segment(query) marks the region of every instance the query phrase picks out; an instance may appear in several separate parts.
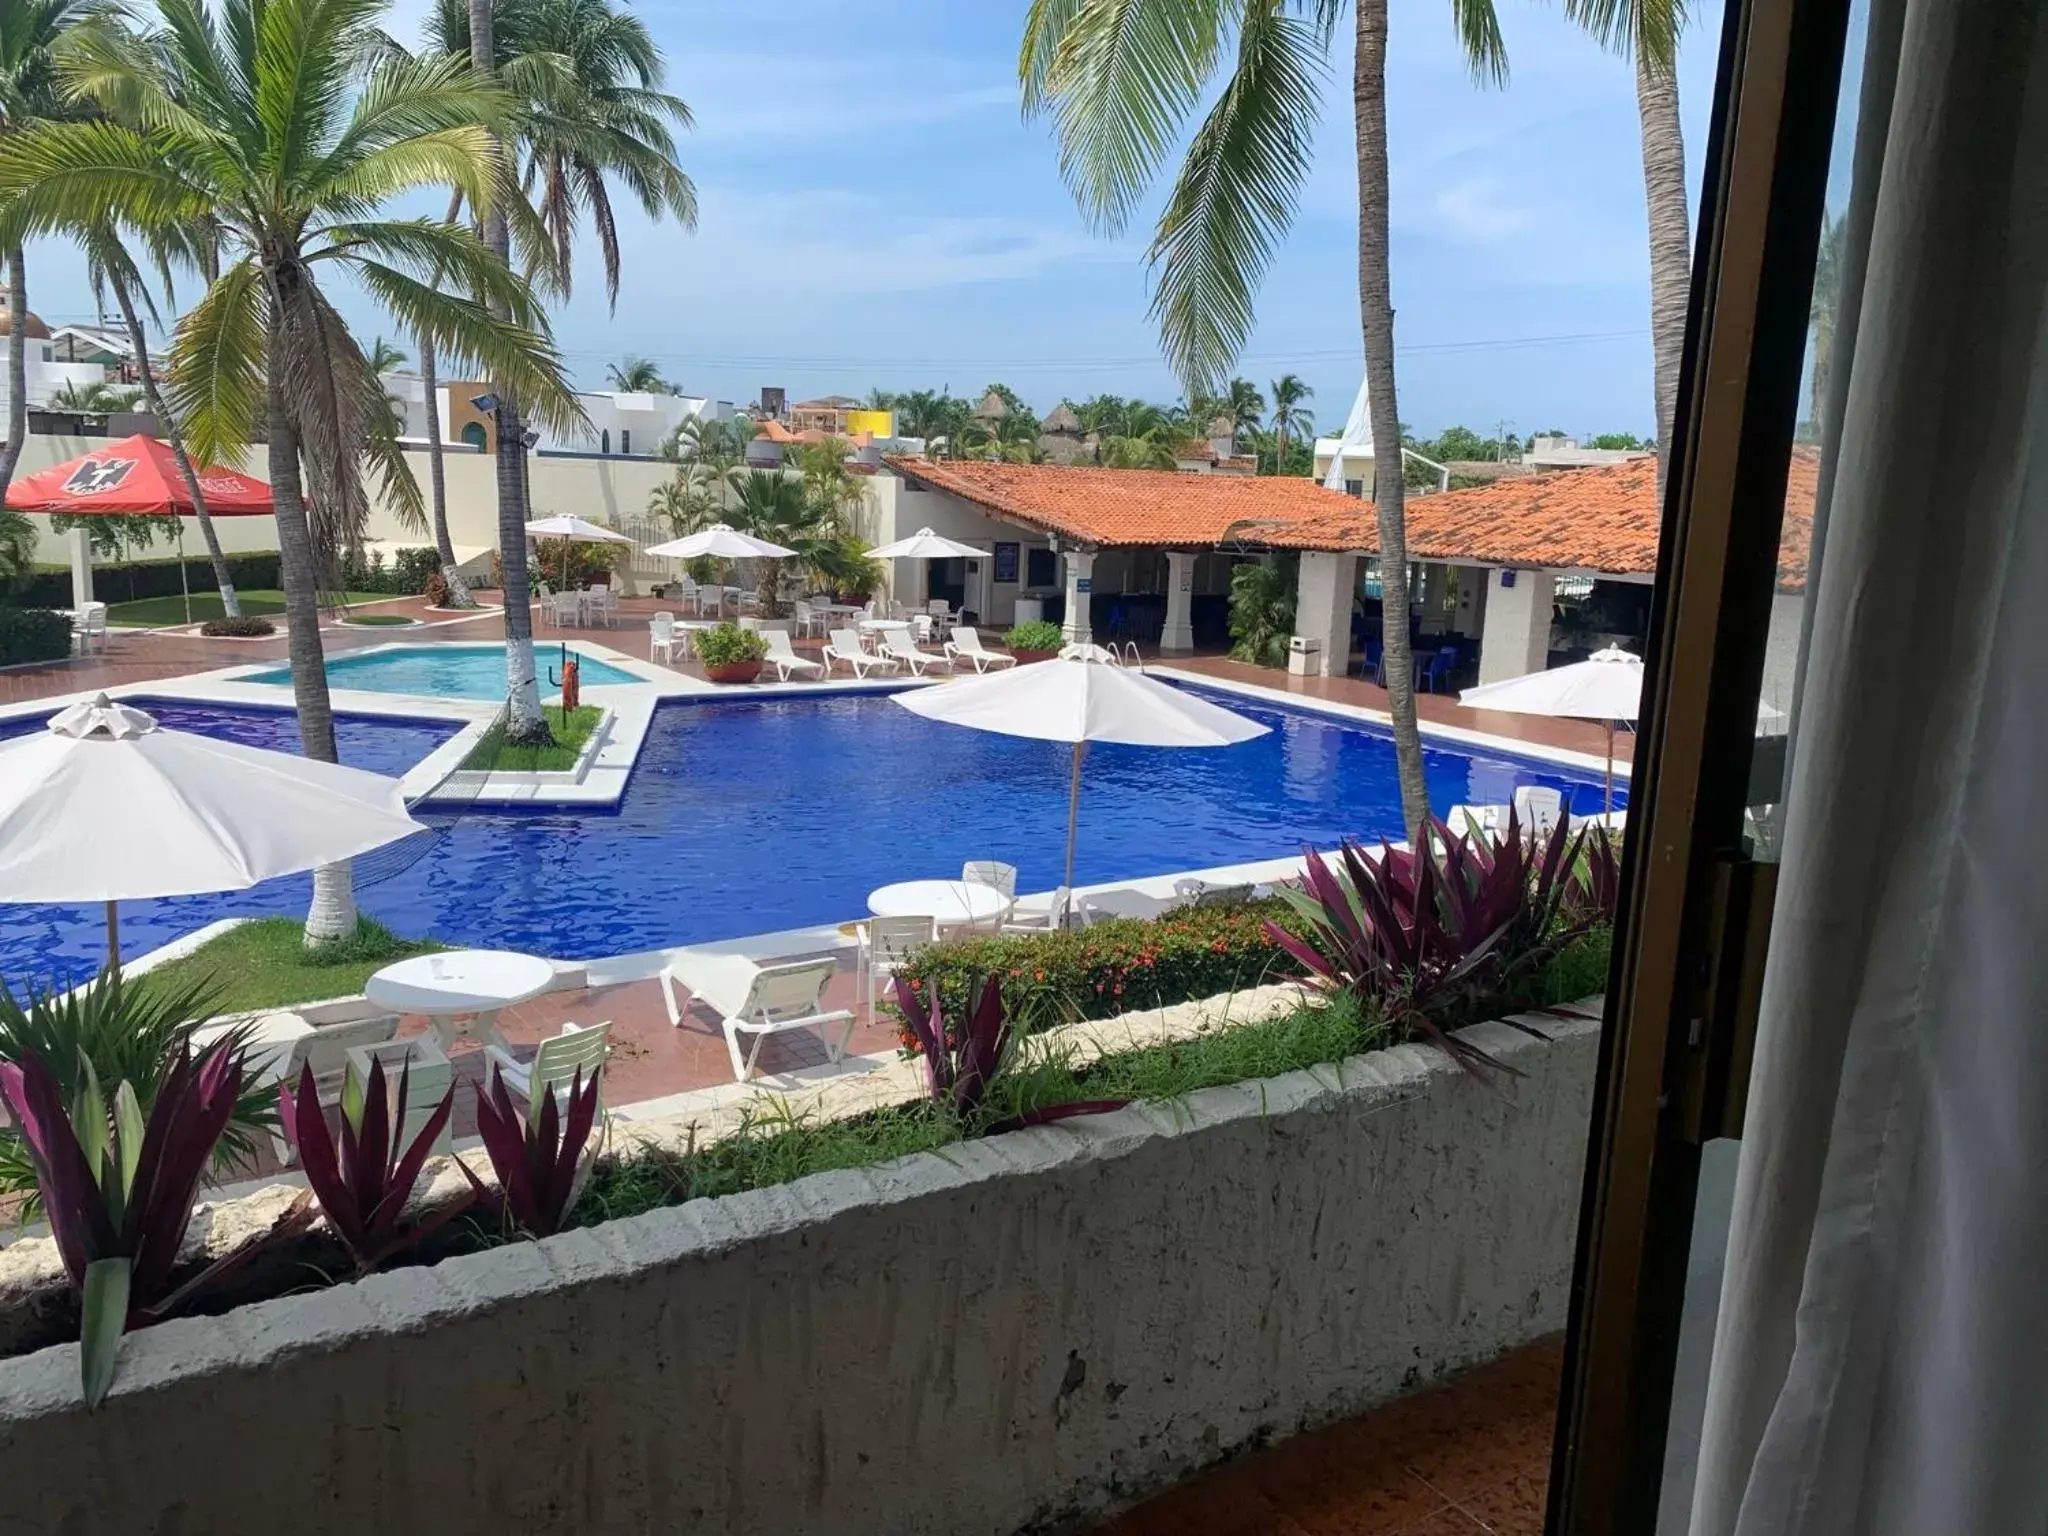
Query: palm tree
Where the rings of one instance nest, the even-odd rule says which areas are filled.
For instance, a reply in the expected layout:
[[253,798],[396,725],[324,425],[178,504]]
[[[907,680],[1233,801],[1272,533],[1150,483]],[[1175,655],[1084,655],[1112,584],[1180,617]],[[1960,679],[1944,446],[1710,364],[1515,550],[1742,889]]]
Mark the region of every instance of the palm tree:
[[372,374],[379,376],[402,369],[409,360],[407,354],[380,334],[374,338],[368,357],[368,366]]
[[34,560],[38,536],[36,527],[27,515],[0,506],[0,591],[10,590],[26,582],[34,573]]
[[643,357],[629,355],[620,362],[608,366],[607,375],[613,390],[624,393],[666,393],[669,387],[653,362]]
[[[21,132],[38,123],[65,115],[66,110],[56,72],[55,54],[58,43],[73,26],[90,15],[96,0],[8,0],[0,6],[0,136]],[[0,445],[0,497],[4,497],[15,472],[27,436],[26,317],[29,313],[24,243],[16,237],[2,246],[7,267],[7,303],[13,329],[8,350],[6,441]]]
[[1816,439],[1820,438],[1842,277],[1842,252],[1845,216],[1838,214],[1825,219],[1818,252],[1810,311],[1811,345],[1810,396],[1810,430]]
[[1272,415],[1271,424],[1276,440],[1276,472],[1283,474],[1289,437],[1301,440],[1314,432],[1313,412],[1303,403],[1314,396],[1314,390],[1297,375],[1288,373],[1271,382]]
[[55,410],[92,415],[131,411],[141,397],[140,389],[113,385],[101,380],[83,384],[71,380],[50,395],[48,403]]
[[[836,544],[841,531],[829,516],[807,495],[803,479],[774,470],[754,469],[735,474],[733,482],[737,496],[725,519],[736,530],[791,549],[800,563],[814,566],[819,560],[832,558],[826,546]],[[757,596],[764,616],[777,612],[782,558],[757,560]]]
[[[159,389],[136,303],[137,295],[149,308],[152,321],[161,327],[161,318],[129,250],[130,243],[114,225],[103,223],[85,230],[81,239],[95,293],[111,290],[127,332],[143,395],[173,453],[193,508],[227,619],[242,617],[238,594],[199,480],[185,445],[183,429]],[[174,252],[194,260],[214,243],[211,230],[203,227],[169,237],[143,238],[139,242],[150,248],[169,291],[168,273]]]
[[1098,465],[1111,468],[1173,470],[1176,463],[1172,447],[1160,438],[1152,436],[1128,436],[1111,434],[1098,438],[1095,458]]
[[[490,204],[488,124],[505,122],[512,103],[454,60],[387,59],[367,66],[376,0],[158,0],[165,27],[144,38],[105,28],[66,67],[74,88],[108,114],[95,121],[37,124],[0,140],[0,225],[11,239],[117,222],[147,234],[217,221],[222,270],[178,327],[172,353],[172,392],[197,455],[210,460],[266,436],[285,592],[295,704],[307,756],[338,760],[319,630],[319,593],[341,550],[358,542],[369,510],[362,478],[363,446],[376,440],[380,393],[361,349],[322,288],[326,273],[343,272],[413,333],[507,381],[565,429],[579,418],[529,288],[467,233],[428,219],[378,219],[384,202],[430,185],[459,185],[475,205]],[[351,876],[345,864],[316,871],[308,943],[348,935],[356,926]],[[479,292],[510,319],[500,319],[467,294]]]
[[1262,426],[1266,405],[1265,398],[1251,381],[1241,378],[1233,378],[1226,393],[1217,403],[1220,408],[1215,414],[1226,416],[1231,422],[1234,432],[1247,433]]
[[[1308,166],[1340,0],[1032,0],[1019,57],[1026,114],[1052,117],[1063,174],[1087,216],[1106,233],[1126,227],[1213,75],[1228,70],[1220,94],[1190,139],[1148,252],[1155,276],[1153,308],[1167,358],[1193,395],[1206,392],[1240,354],[1253,326],[1255,292],[1294,213]],[[1374,440],[1399,443],[1388,238],[1389,203],[1386,110],[1387,0],[1354,0],[1355,43],[1352,88],[1359,196],[1359,299]],[[1404,497],[1400,474],[1374,477],[1383,589],[1384,651],[1404,820],[1412,836],[1429,812],[1411,682]],[[1451,13],[1474,76],[1499,83],[1506,75],[1504,46],[1491,0],[1452,0]]]
[[1690,228],[1676,70],[1677,40],[1688,20],[1685,0],[1569,0],[1565,8],[1604,44],[1633,54],[1648,221],[1654,378],[1658,441],[1658,490],[1661,498],[1672,442],[1690,284]]
[[[518,101],[502,139],[492,137],[490,160],[503,183],[515,181],[535,202],[500,195],[485,214],[484,243],[509,263],[516,230],[528,274],[544,273],[567,294],[574,236],[586,212],[599,239],[610,302],[616,303],[621,260],[610,186],[614,180],[629,188],[650,218],[672,216],[686,228],[695,228],[695,189],[680,167],[672,128],[690,127],[690,111],[680,99],[662,91],[663,56],[639,17],[613,10],[607,0],[440,0],[429,31],[445,52],[467,55],[478,75],[499,75]],[[552,738],[539,706],[524,526],[528,518],[523,424],[517,389],[499,388],[495,413],[500,549],[508,663],[508,740],[532,743]]]

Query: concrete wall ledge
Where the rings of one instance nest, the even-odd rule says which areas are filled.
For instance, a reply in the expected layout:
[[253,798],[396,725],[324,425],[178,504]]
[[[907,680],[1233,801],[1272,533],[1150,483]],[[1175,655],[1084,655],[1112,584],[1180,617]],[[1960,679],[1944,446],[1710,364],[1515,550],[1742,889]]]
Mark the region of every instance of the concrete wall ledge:
[[0,1467],[12,1531],[244,1531],[286,1522],[301,1536],[379,1524],[393,1529],[889,1533],[1002,1533],[1075,1524],[1239,1449],[1375,1405],[1560,1328],[1564,1317],[1599,1026],[1558,1012],[1546,1037],[1502,1022],[1467,1031],[1524,1075],[1481,1086],[1433,1051],[1410,1045],[1315,1069],[719,1199],[147,1330],[125,1341],[120,1379],[99,1411],[80,1407],[74,1344],[0,1362]]

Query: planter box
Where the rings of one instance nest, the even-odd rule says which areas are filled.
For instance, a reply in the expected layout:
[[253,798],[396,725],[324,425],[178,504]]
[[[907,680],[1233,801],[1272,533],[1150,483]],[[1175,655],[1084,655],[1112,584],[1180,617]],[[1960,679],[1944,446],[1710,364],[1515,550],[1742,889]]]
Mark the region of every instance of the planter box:
[[1059,654],[1058,650],[1012,649],[1008,653],[1017,659],[1018,664],[1029,664],[1055,659]]
[[1524,1074],[1490,1086],[1462,1077],[1441,1054],[1410,1045],[1322,1068],[714,1200],[148,1330],[127,1340],[113,1394],[92,1414],[79,1405],[75,1345],[0,1363],[0,1484],[10,1489],[10,1529],[242,1531],[288,1522],[302,1536],[375,1527],[454,1533],[553,1530],[988,1536],[1082,1520],[1230,1453],[1388,1400],[1563,1326],[1596,1055],[1597,1022],[1546,1014],[1467,1032]]
[[720,684],[748,684],[756,681],[764,667],[764,662],[756,660],[703,666],[703,674],[708,681]]

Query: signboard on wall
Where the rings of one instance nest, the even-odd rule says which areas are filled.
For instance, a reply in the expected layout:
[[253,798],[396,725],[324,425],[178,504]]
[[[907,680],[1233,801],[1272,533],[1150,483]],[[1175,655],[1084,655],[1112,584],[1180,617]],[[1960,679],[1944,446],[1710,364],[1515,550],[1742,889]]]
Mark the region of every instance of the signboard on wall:
[[1018,580],[1020,543],[998,541],[993,546],[994,569],[993,580],[998,583],[1014,583]]

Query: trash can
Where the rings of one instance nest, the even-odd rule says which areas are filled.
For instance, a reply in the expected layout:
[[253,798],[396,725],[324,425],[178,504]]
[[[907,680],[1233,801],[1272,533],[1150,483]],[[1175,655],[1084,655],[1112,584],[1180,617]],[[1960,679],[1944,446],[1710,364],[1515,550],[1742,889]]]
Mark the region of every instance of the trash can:
[[1319,674],[1321,645],[1319,641],[1311,637],[1293,634],[1289,639],[1288,656],[1288,673],[1294,676],[1309,676]]

